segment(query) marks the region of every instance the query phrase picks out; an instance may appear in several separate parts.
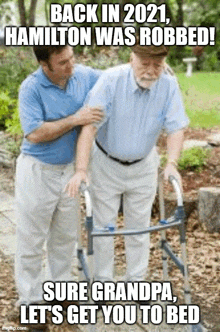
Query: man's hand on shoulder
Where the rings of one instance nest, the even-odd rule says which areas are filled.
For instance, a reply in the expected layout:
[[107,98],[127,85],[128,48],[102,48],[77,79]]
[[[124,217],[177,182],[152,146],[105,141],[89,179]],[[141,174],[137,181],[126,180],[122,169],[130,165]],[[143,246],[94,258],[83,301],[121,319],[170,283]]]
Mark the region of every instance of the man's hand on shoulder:
[[77,119],[78,125],[88,125],[93,123],[97,123],[101,121],[103,119],[104,113],[101,107],[88,107],[87,105],[81,109],[74,114],[75,119]]

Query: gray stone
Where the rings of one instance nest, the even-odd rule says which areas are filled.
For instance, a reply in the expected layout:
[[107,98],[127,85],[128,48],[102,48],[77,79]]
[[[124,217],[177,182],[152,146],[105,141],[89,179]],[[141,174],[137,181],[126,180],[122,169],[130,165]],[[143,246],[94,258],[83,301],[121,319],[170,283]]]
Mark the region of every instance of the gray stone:
[[199,189],[199,200],[198,209],[199,217],[200,221],[204,223],[209,231],[212,232],[219,232],[220,230],[220,187],[204,187]]
[[207,140],[209,144],[216,146],[220,146],[220,133],[216,133],[218,134],[213,134],[208,137]]
[[201,140],[189,139],[191,140],[185,140],[183,146],[183,148],[184,150],[189,149],[195,147],[197,147],[208,148],[209,146],[207,141]]

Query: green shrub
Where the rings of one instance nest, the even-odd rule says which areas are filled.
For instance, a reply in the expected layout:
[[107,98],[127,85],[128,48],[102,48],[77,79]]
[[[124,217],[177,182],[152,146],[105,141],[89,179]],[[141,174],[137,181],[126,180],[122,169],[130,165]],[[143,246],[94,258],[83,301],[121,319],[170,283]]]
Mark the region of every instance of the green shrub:
[[0,127],[6,128],[7,131],[13,135],[21,134],[22,132],[20,123],[19,119],[18,108],[18,92],[21,82],[32,72],[37,69],[38,65],[33,55],[32,49],[31,47],[25,48],[20,47],[18,48],[4,48],[0,50],[0,117]]
[[22,48],[9,48],[1,50],[0,55],[0,90],[7,91],[9,92],[10,97],[14,99],[18,97],[18,92],[21,82],[32,72],[38,67],[37,61],[35,59],[31,48]]
[[217,51],[215,51],[211,53],[205,53],[202,59],[201,64],[201,68],[202,70],[207,72],[210,71],[219,71],[220,69],[219,61]]
[[7,118],[11,116],[11,115],[14,111],[16,106],[16,100],[11,98],[8,91],[1,91],[0,94],[0,122],[1,124],[4,123]]
[[16,107],[13,113],[10,118],[6,119],[5,122],[6,129],[10,134],[15,135],[20,135],[22,134],[22,130],[20,121],[18,107]]
[[9,96],[9,92],[7,90],[6,92],[2,91],[1,93],[0,91],[0,125],[6,127],[7,131],[11,133],[13,135],[19,134],[19,136],[22,132],[22,131],[19,118],[18,105],[16,104],[18,104],[17,100],[13,99]]
[[189,170],[200,171],[206,164],[206,162],[210,154],[210,149],[205,149],[201,147],[194,147],[183,151],[182,152],[181,156],[178,162],[178,168],[182,170]]
[[131,50],[129,47],[120,47],[118,51],[118,57],[122,63],[126,63],[129,62],[130,58]]

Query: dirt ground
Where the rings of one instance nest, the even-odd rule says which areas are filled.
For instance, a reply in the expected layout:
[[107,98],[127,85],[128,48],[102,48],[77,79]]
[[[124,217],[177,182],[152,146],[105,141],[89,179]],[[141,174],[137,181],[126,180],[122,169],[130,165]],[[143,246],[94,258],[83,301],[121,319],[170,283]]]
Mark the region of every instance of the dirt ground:
[[[211,332],[220,332],[220,233],[209,233],[204,225],[199,222],[196,205],[188,212],[189,216],[187,220],[187,243],[189,270],[192,296],[192,303],[200,306],[203,325]],[[199,187],[214,186],[220,186],[220,147],[213,147],[207,164],[203,170],[199,173],[191,171],[182,171],[184,195],[196,200]],[[0,326],[3,326],[7,313],[12,309],[17,296],[14,284],[13,269],[12,261],[7,257],[0,253]],[[160,236],[157,232],[151,235],[151,251],[149,267],[147,278],[148,281],[160,281],[162,278],[162,265],[160,245]],[[183,303],[183,281],[180,273],[171,261],[169,267],[169,274],[173,289],[173,293],[178,296],[179,303]],[[0,189],[14,195],[14,171],[10,168],[5,168],[0,165]],[[115,263],[117,273],[122,274],[126,265],[124,243],[122,238],[117,238],[115,246],[116,248]],[[220,128],[214,128],[210,130],[198,129],[192,129],[188,128],[186,134],[185,139],[204,139],[212,133],[219,132]],[[179,252],[179,238],[177,230],[171,230],[167,232],[167,236],[177,253]],[[162,137],[159,144],[162,151],[164,147],[164,138]],[[121,216],[118,221],[120,226],[124,221]],[[155,214],[153,219],[157,219],[157,214]]]

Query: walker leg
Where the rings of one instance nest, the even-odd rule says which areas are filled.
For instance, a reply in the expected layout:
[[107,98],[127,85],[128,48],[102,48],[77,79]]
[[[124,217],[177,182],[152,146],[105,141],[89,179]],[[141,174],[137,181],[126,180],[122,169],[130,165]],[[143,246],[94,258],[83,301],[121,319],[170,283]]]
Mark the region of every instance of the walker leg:
[[[184,219],[179,227],[180,236],[181,252],[182,263],[183,267],[182,272],[183,270],[184,286],[184,291],[185,303],[188,305],[192,304],[191,303],[191,298],[189,278],[188,271],[187,261],[186,240],[185,226]],[[166,281],[168,280],[168,255],[165,250],[165,244],[167,243],[166,236],[166,232],[164,229],[163,231],[161,231],[162,246],[162,251],[163,273],[163,280]],[[163,183],[162,174],[159,174],[159,182],[158,187],[159,199],[160,215],[160,219],[163,220],[165,219],[165,210],[163,190]],[[188,332],[206,332],[207,330],[203,327],[201,323],[194,325],[188,325],[187,328]]]
[[[77,249],[78,267],[78,274],[79,282],[85,280],[84,274],[83,272],[84,266],[83,262],[84,258],[83,254],[82,237],[81,220],[80,215],[78,216],[77,231]],[[78,201],[79,207],[80,205],[80,204]],[[79,201],[79,197],[78,200]]]
[[[190,287],[188,270],[187,261],[186,242],[185,228],[185,224],[183,223],[182,223],[179,228],[180,232],[181,251],[182,255],[182,260],[184,267],[184,289],[185,303],[188,305],[192,304],[191,303],[191,296]],[[203,332],[208,331],[201,325],[203,324],[199,323],[197,324],[188,326],[188,331],[191,332]]]
[[[93,304],[92,298],[91,295],[91,287],[94,280],[94,262],[93,239],[91,232],[92,234],[93,228],[93,218],[94,217],[90,216],[86,218],[86,223],[88,239],[87,248],[88,263],[89,273],[89,285],[88,283],[89,289],[89,293],[88,291],[89,297],[89,304]],[[89,331],[92,332],[96,332],[96,326],[91,324],[89,324]]]
[[196,325],[191,325],[190,328],[189,332],[205,332],[208,330],[201,325],[202,324],[198,324]]
[[169,280],[168,273],[168,256],[165,250],[164,251],[164,246],[163,246],[166,241],[166,232],[164,229],[162,232],[161,230],[161,234],[162,242],[161,240],[162,246],[162,257],[163,273],[163,281],[167,281]]
[[[168,256],[165,250],[164,249],[163,245],[166,241],[166,232],[164,229],[162,232],[161,230],[162,248],[162,255],[163,273],[163,280],[166,281],[169,279],[168,276]],[[159,178],[158,185],[159,202],[160,218],[162,220],[166,219],[165,218],[165,207],[164,203],[163,186],[163,175],[159,173],[158,180]]]
[[183,272],[184,282],[184,295],[186,304],[191,304],[191,297],[190,288],[188,271],[187,260],[186,243],[185,226],[184,221],[180,226],[179,228],[180,234],[181,250],[182,260],[184,268],[184,274]]

